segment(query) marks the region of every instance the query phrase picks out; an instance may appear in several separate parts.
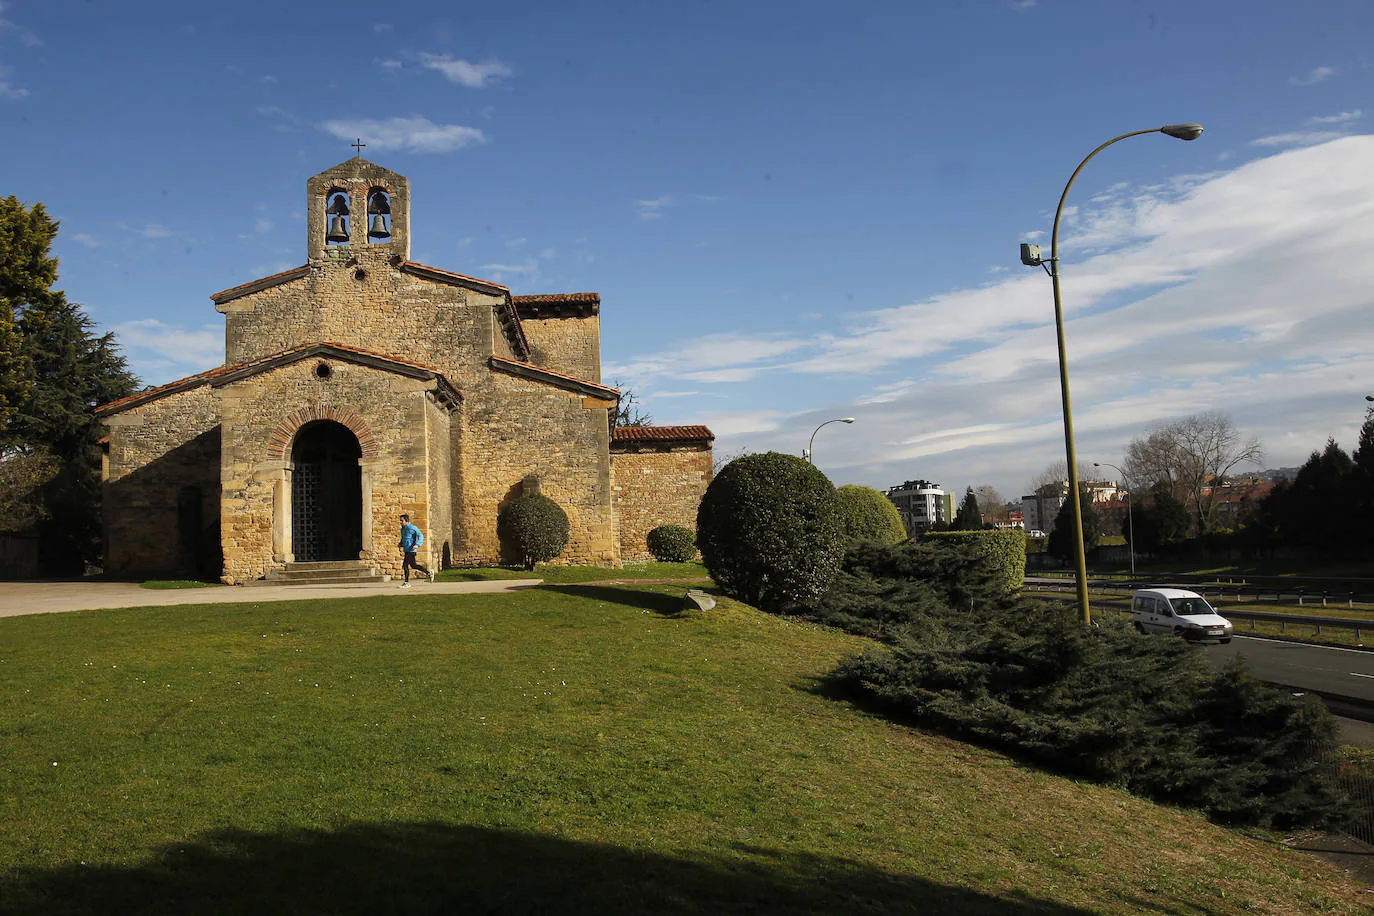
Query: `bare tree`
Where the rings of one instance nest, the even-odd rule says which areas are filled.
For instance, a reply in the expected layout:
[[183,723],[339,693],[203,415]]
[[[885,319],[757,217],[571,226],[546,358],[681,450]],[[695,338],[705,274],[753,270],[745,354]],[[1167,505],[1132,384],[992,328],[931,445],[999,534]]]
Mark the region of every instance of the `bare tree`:
[[1007,521],[1009,514],[1005,500],[997,490],[990,485],[982,485],[974,488],[974,492],[985,522],[994,524]]
[[653,419],[651,415],[643,406],[639,397],[632,387],[615,378],[611,385],[620,391],[620,398],[612,418],[612,428],[640,426],[648,426],[653,424]]
[[1127,447],[1124,465],[1130,484],[1141,489],[1163,483],[1193,511],[1199,533],[1209,532],[1215,521],[1214,485],[1220,485],[1240,465],[1261,463],[1264,451],[1257,437],[1243,438],[1228,415],[1218,412],[1204,412],[1155,428],[1145,435],[1133,439]]
[[734,451],[718,454],[713,453],[713,458],[712,477],[716,476],[724,467],[739,458],[753,453],[747,447],[740,447]]
[[[1056,484],[1065,484],[1068,478],[1066,461],[1060,460],[1049,465],[1037,475],[1031,479],[1029,492],[1034,493],[1044,486]],[[1093,479],[1094,473],[1091,467],[1079,461],[1077,467],[1078,478],[1080,482]]]

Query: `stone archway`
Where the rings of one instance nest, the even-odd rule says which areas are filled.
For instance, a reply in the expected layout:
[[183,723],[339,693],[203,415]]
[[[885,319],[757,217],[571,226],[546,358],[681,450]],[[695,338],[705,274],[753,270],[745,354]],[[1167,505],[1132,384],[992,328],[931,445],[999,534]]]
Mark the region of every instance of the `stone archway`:
[[291,446],[291,547],[295,562],[312,562],[358,559],[364,543],[364,507],[361,459],[363,450],[358,438],[347,426],[332,420],[317,420],[306,423],[297,431]]

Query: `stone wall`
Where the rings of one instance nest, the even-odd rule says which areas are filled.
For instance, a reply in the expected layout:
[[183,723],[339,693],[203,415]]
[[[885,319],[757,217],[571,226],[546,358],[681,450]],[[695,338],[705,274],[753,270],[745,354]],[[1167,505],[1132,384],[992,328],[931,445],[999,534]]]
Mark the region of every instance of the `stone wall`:
[[611,458],[615,499],[619,520],[620,557],[624,561],[651,559],[646,543],[647,532],[661,525],[673,524],[695,529],[697,509],[712,477],[712,451],[708,444],[617,444]]
[[433,571],[444,568],[446,560],[450,566],[453,547],[452,498],[451,414],[448,409],[428,396],[425,403],[426,443],[426,465],[428,469],[429,497],[429,528],[423,529],[426,541],[421,551],[428,555],[430,561],[421,563]]
[[207,385],[137,407],[105,419],[110,437],[103,491],[107,573],[119,575],[218,576],[220,497],[219,460],[220,433],[219,402]]
[[525,318],[521,321],[531,352],[530,362],[550,370],[597,383],[601,383],[601,366],[599,318],[596,314],[583,317],[568,317],[544,319]]
[[570,541],[558,563],[619,565],[616,517],[611,495],[607,407],[585,407],[583,396],[544,383],[490,372],[487,385],[465,400],[462,416],[461,463],[455,474],[457,498],[455,562],[464,566],[514,561],[515,557],[504,556],[497,535],[498,510],[521,494],[521,481],[530,474],[539,477],[542,493],[557,502],[570,518]]
[[324,342],[338,343],[429,365],[442,372],[460,390],[477,383],[486,370],[485,361],[494,351],[509,355],[510,348],[494,318],[494,309],[502,306],[502,298],[408,274],[382,258],[366,253],[352,257],[356,264],[341,261],[312,266],[304,277],[225,302],[216,307],[226,315],[226,365],[237,365],[305,344]]
[[283,454],[273,445],[291,437],[302,425],[316,419],[332,420],[347,425],[362,442],[363,558],[371,559],[381,571],[399,575],[402,557],[397,546],[400,514],[405,513],[426,532],[427,542],[419,560],[429,566],[434,545],[429,467],[426,428],[431,383],[336,360],[327,379],[317,377],[314,360],[303,360],[220,388],[223,431],[221,520],[225,581],[232,584],[258,579],[290,559],[290,448],[286,446]]

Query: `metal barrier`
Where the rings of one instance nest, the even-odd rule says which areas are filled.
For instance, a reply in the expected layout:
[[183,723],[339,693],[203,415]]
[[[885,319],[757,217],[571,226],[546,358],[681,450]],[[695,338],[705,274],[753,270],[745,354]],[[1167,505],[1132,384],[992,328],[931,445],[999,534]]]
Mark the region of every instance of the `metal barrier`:
[[1329,786],[1344,798],[1342,830],[1351,836],[1365,843],[1374,845],[1374,760],[1330,745],[1314,750],[1320,761],[1320,773]]

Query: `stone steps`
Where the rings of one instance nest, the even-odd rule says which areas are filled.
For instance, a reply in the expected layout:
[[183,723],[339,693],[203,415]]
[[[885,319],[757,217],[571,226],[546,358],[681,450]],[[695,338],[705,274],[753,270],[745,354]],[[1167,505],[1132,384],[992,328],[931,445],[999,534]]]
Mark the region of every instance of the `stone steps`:
[[374,585],[391,581],[390,575],[379,574],[375,566],[364,560],[346,560],[342,561],[328,561],[287,563],[285,570],[271,571],[266,578],[249,583],[253,585],[315,585],[319,584],[342,585]]

